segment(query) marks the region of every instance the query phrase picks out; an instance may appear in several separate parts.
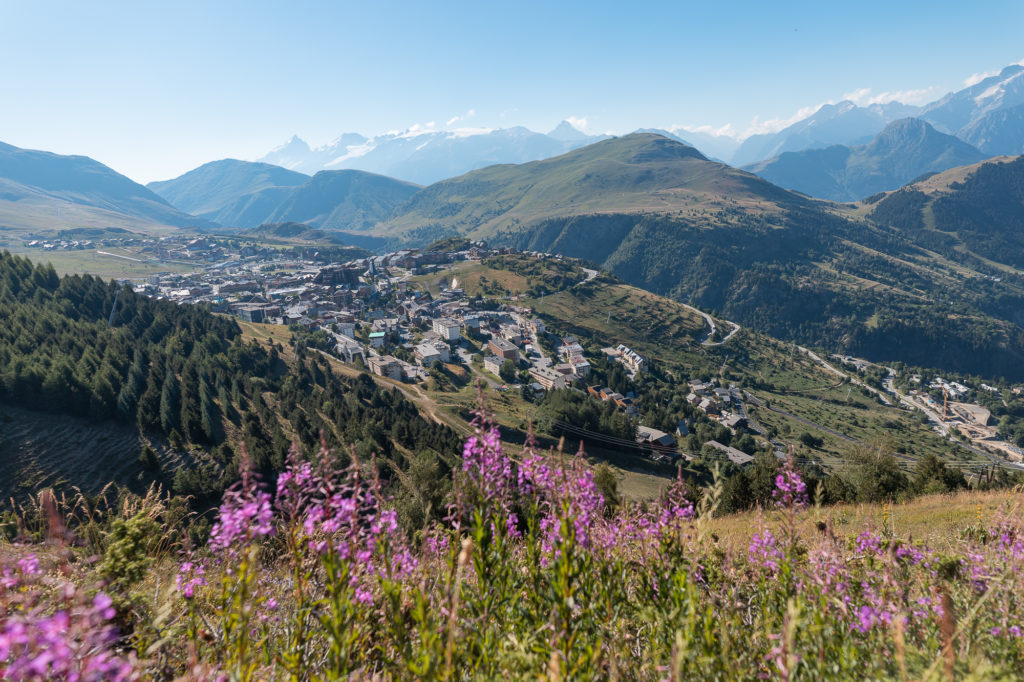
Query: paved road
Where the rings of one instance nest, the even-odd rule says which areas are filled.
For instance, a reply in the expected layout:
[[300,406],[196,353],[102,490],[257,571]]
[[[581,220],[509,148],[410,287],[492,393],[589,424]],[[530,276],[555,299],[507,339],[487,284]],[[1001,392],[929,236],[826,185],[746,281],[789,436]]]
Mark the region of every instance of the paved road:
[[710,340],[715,336],[717,328],[715,321],[710,315],[699,309],[684,303],[679,304],[704,318],[709,327],[709,331],[700,344],[707,346],[716,346],[724,344],[741,329],[741,326],[734,322],[730,321],[726,321],[727,324],[732,325],[733,329],[720,341],[715,342]]
[[[951,434],[949,426],[944,423],[938,413],[931,410],[923,403],[899,392],[895,387],[894,380],[896,372],[893,368],[885,367],[888,373],[883,385],[887,391],[898,399],[899,403],[913,409],[922,411],[932,423],[940,434],[952,443],[960,447],[1004,465],[1024,469],[1024,465],[1017,465],[989,452],[959,440]],[[828,371],[834,374],[848,378],[851,382],[864,387],[875,394],[888,406],[896,406],[882,392],[836,369],[815,353],[806,348],[798,346],[800,350],[819,363]],[[804,420],[797,418],[800,422]]]

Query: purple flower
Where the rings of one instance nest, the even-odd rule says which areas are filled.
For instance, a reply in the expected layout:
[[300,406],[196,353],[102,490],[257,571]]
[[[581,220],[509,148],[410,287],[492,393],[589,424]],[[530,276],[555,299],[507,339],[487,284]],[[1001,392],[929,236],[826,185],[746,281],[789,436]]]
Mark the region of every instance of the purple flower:
[[106,593],[98,592],[95,596],[93,602],[93,606],[100,615],[107,620],[113,619],[116,614],[112,600]]
[[247,546],[254,538],[274,534],[273,513],[269,494],[258,489],[254,478],[246,470],[241,481],[233,486],[225,493],[217,521],[212,528],[209,543],[216,550],[232,552],[242,546]]
[[207,585],[204,567],[191,561],[185,561],[182,564],[176,577],[176,586],[179,592],[187,599],[193,599],[195,592],[195,588]]
[[780,472],[776,477],[773,495],[780,507],[792,509],[805,507],[808,503],[808,498],[805,484],[795,466],[791,455],[784,463]]
[[754,534],[748,547],[748,557],[751,563],[761,567],[773,573],[779,570],[779,562],[784,556],[783,552],[777,546],[775,537],[770,530],[765,529],[761,534]]
[[869,531],[864,531],[857,536],[856,543],[857,550],[861,553],[868,555],[880,555],[882,552],[882,542],[880,538]]
[[40,567],[38,559],[34,553],[30,553],[18,561],[18,565],[21,572],[25,575],[38,575],[40,572]]

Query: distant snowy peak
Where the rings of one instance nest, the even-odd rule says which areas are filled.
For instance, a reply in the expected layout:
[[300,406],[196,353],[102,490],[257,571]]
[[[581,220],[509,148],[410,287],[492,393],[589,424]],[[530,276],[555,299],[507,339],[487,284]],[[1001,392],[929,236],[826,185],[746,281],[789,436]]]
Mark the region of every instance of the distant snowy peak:
[[984,79],[961,90],[951,93],[924,107],[921,116],[941,130],[952,133],[957,133],[989,114],[993,112],[1024,104],[1024,65],[1016,64],[1004,68],[999,74]]
[[392,131],[369,138],[355,133],[346,133],[325,146],[312,148],[296,136],[258,160],[312,175],[321,170],[362,170],[421,184],[428,184],[490,165],[527,162],[551,157],[608,137],[588,135],[564,121],[549,136],[520,127],[501,129],[477,128],[451,128],[440,130],[415,126],[409,129]]

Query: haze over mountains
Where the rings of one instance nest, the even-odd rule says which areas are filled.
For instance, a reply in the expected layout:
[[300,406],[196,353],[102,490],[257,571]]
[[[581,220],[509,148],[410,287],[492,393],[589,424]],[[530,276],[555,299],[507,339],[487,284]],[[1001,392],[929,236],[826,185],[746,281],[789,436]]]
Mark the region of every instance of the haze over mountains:
[[[886,126],[896,120],[913,117],[926,121],[942,133],[956,136],[987,155],[1024,154],[1024,65],[1010,65],[997,74],[921,107],[895,101],[877,102],[861,106],[850,100],[824,104],[807,117],[776,132],[756,134],[744,138],[713,134],[700,130],[641,128],[635,132],[659,132],[694,145],[708,156],[739,167],[767,161],[784,153],[842,145],[852,147],[869,144]],[[526,162],[548,158],[606,137],[589,135],[564,121],[546,135],[522,128],[441,130],[415,128],[372,137],[346,132],[330,144],[313,149],[296,136],[258,160],[312,175],[319,170],[358,169],[390,176],[425,185],[493,164]]]

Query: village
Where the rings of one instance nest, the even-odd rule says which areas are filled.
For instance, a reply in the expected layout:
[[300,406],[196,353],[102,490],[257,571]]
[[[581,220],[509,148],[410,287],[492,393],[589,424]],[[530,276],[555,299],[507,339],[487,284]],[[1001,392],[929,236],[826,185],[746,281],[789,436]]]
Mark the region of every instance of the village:
[[[616,408],[637,423],[635,440],[657,461],[682,456],[676,441],[688,434],[685,422],[673,434],[644,426],[633,396],[588,382],[591,366],[583,346],[574,336],[556,336],[531,309],[518,305],[518,297],[493,298],[467,295],[449,269],[454,263],[510,254],[533,259],[563,259],[558,255],[491,247],[478,241],[459,251],[424,251],[410,249],[327,264],[275,249],[249,246],[235,253],[214,239],[196,238],[183,243],[161,246],[162,254],[202,261],[202,266],[189,274],[161,273],[131,285],[138,293],[183,304],[208,304],[214,312],[229,314],[247,322],[284,325],[327,344],[317,346],[340,360],[395,382],[426,382],[433,371],[453,362],[462,365],[495,392],[516,390],[537,401],[549,390],[576,389]],[[739,392],[696,379],[689,382],[687,402],[734,433],[749,427]],[[601,354],[622,366],[631,381],[648,369],[647,358],[623,344],[601,348]],[[752,456],[739,450],[713,442],[722,456],[739,465],[750,463]],[[423,274],[446,282],[436,295],[422,286]],[[587,281],[598,273],[584,269]]]

